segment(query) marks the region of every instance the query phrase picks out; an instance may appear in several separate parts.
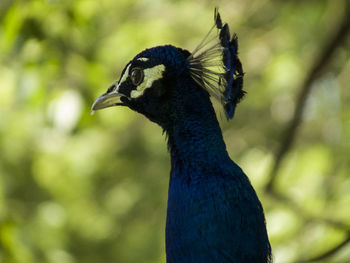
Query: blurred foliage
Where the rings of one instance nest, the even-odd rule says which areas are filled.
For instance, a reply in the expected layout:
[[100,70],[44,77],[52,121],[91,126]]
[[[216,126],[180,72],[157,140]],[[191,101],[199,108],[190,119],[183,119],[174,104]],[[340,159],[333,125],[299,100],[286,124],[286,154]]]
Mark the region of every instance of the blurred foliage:
[[[322,73],[314,82],[296,141],[283,161],[276,183],[277,191],[287,196],[288,200],[267,194],[264,190],[274,158],[286,126],[293,116],[299,89],[320,52],[346,13],[347,0],[282,1],[278,0],[220,1],[96,0],[1,0],[0,5],[0,263],[26,263],[165,262],[164,232],[169,168],[170,164],[165,141],[160,128],[143,117],[127,109],[111,108],[90,116],[91,103],[118,78],[123,67],[132,57],[145,48],[169,43],[193,50],[212,25],[214,7],[219,6],[223,18],[238,35],[240,42],[240,55],[246,74],[245,86],[248,94],[239,107],[235,118],[232,122],[221,121],[224,135],[230,155],[247,173],[258,193],[266,211],[268,229],[273,248],[275,263],[292,262],[317,256],[334,248],[349,236],[350,226],[350,85],[349,38],[339,46]],[[321,262],[350,262],[350,245],[346,244]]]

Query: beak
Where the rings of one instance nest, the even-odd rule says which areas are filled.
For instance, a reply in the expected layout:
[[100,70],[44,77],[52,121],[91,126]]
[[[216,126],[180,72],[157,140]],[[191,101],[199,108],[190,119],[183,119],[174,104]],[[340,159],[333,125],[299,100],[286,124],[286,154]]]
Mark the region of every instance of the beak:
[[115,82],[107,91],[107,92],[98,97],[93,104],[91,110],[91,114],[94,114],[95,111],[105,108],[119,105],[123,105],[123,104],[120,99],[123,94],[117,92],[116,88],[119,82]]

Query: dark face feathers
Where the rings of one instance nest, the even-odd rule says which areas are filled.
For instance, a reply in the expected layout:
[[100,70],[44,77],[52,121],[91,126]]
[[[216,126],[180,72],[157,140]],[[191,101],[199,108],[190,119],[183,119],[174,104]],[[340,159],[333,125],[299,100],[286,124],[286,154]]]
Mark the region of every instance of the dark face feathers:
[[[237,56],[238,46],[237,37],[235,33],[231,39],[228,25],[222,23],[219,13],[215,8],[214,20],[216,22],[204,39],[192,53],[187,51],[170,45],[154,47],[143,51],[127,64],[122,73],[119,81],[113,84],[106,92],[97,99],[92,107],[92,111],[116,105],[123,105],[143,114],[152,120],[158,123],[163,122],[167,114],[171,114],[171,101],[177,92],[171,89],[178,89],[180,84],[190,83],[204,90],[214,97],[220,101],[223,106],[226,116],[229,120],[233,118],[236,106],[243,97],[245,93],[242,88],[243,86],[243,71],[241,63]],[[192,81],[180,81],[187,78]],[[185,88],[180,91],[187,93]],[[182,94],[183,97],[191,94]]]

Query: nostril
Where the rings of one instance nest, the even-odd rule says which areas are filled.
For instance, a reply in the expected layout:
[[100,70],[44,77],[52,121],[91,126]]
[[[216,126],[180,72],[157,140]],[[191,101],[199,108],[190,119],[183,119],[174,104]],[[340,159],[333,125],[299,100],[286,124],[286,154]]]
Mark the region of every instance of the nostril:
[[109,93],[114,89],[115,85],[114,84],[112,85],[108,88],[107,93]]
[[118,84],[118,81],[117,81],[111,85],[108,89],[106,93],[110,93],[111,92],[115,89]]

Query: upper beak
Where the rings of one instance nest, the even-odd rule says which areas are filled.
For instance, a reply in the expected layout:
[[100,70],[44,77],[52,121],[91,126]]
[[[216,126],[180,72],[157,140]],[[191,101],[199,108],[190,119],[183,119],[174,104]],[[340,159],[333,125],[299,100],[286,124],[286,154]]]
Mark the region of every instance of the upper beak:
[[116,82],[109,88],[107,92],[103,94],[95,100],[95,101],[92,106],[91,111],[92,115],[96,110],[98,110],[109,107],[118,105],[122,105],[120,98],[120,97],[124,95],[115,90],[115,89],[118,83],[119,82]]

